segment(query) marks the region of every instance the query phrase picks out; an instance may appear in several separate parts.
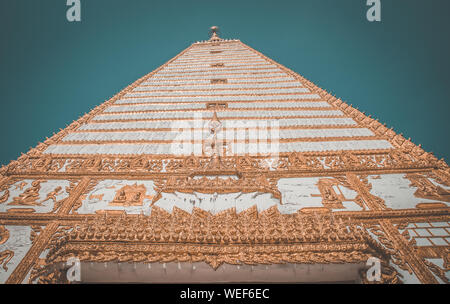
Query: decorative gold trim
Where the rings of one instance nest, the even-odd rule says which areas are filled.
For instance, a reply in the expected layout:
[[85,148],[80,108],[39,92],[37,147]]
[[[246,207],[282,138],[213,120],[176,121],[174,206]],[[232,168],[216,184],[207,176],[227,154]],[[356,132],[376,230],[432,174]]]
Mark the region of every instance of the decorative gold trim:
[[[270,157],[240,156],[223,157],[222,161],[228,164],[228,167],[238,171],[266,172],[271,175],[286,176],[293,173],[314,173],[353,172],[357,171],[364,172],[387,172],[395,170],[433,169],[441,164],[430,159],[417,159],[410,154],[394,150],[388,151],[384,150],[374,151],[354,151],[314,153],[280,153],[279,158],[274,161]],[[199,168],[192,167],[191,171],[207,166],[211,160],[209,157],[176,157],[165,155],[128,156],[120,155],[76,155],[70,156],[66,155],[60,158],[52,154],[48,154],[40,158],[24,157],[17,161],[12,161],[4,174],[9,175],[44,174],[56,173],[90,175],[94,173],[125,174],[131,174],[140,172],[169,174],[174,173],[181,173],[184,169],[183,163],[190,158],[195,158],[195,163],[199,164]],[[242,167],[243,161],[251,166]],[[164,171],[163,163],[167,164]]]
[[389,259],[385,251],[363,230],[356,225],[345,222],[341,219],[334,219],[332,215],[322,215],[318,214],[304,215],[299,213],[291,215],[280,214],[276,208],[271,208],[259,214],[254,207],[238,214],[232,208],[215,215],[196,208],[191,215],[175,207],[172,214],[154,206],[150,216],[141,216],[123,215],[119,217],[111,217],[106,214],[94,217],[85,222],[62,227],[49,244],[49,252],[45,260],[38,264],[33,271],[32,281],[39,280],[39,276],[48,273],[48,269],[66,261],[70,257],[78,257],[81,261],[104,262],[110,261],[127,262],[195,262],[204,261],[216,270],[222,263],[237,264],[320,263],[364,263],[370,256],[376,256],[385,260]]
[[[380,220],[380,226],[386,236],[385,240],[391,243],[395,251],[395,258],[394,263],[398,263],[399,267],[405,270],[413,271],[417,277],[422,283],[431,284],[436,284],[438,282],[428,268],[425,262],[415,253],[416,247],[413,239],[407,239],[404,235],[400,234],[397,228],[388,220]],[[410,237],[408,234],[406,237]]]

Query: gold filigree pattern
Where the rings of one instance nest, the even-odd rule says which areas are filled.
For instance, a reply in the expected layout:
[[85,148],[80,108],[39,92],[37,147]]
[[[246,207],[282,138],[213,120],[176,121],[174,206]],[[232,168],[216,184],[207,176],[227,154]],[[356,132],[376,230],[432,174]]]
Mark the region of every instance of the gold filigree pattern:
[[230,174],[234,174],[238,171],[263,172],[268,170],[275,173],[304,172],[333,172],[345,170],[354,171],[366,170],[375,171],[414,169],[427,169],[436,167],[438,163],[432,159],[425,162],[423,160],[417,161],[407,153],[394,150],[390,152],[373,155],[366,153],[353,153],[349,152],[335,153],[281,153],[278,159],[274,161],[269,157],[240,156],[224,157],[220,159],[198,156],[192,156],[184,158],[177,158],[167,155],[138,156],[130,157],[113,157],[109,155],[87,156],[80,158],[78,156],[49,159],[50,163],[55,163],[59,169],[55,171],[53,166],[40,166],[43,158],[34,158],[25,156],[8,167],[8,174],[57,173],[92,175],[100,173],[152,173],[203,173],[211,171],[219,172],[223,171]]
[[77,256],[81,261],[102,262],[112,261],[125,262],[205,262],[215,269],[224,263],[238,264],[319,263],[364,263],[371,255],[386,259],[387,253],[374,242],[366,232],[358,226],[330,216],[317,214],[305,215],[299,213],[290,215],[281,214],[274,207],[259,214],[255,207],[238,214],[231,208],[216,215],[195,208],[192,214],[175,208],[172,214],[154,206],[150,216],[123,215],[119,217],[98,216],[85,222],[60,228],[50,242],[49,252],[45,261],[41,262],[33,271],[33,280],[38,279],[39,275],[49,273],[51,268],[66,261],[70,257]]

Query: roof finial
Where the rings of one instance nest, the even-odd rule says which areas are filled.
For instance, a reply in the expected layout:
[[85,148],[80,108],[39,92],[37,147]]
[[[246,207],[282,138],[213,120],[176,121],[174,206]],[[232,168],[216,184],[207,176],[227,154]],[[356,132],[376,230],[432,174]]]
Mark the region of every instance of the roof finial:
[[209,41],[218,41],[223,40],[218,36],[219,28],[218,26],[212,26],[210,29],[210,37]]

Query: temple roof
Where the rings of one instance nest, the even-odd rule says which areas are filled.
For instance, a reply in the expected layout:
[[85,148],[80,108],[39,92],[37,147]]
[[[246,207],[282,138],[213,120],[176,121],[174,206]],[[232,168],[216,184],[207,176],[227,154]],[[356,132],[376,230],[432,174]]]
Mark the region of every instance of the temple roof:
[[[279,152],[374,151],[383,151],[394,148],[387,137],[378,135],[338,107],[324,98],[298,75],[271,60],[238,40],[222,40],[214,30],[209,40],[195,43],[165,64],[139,81],[136,86],[106,106],[101,112],[94,115],[77,129],[70,132],[58,142],[47,147],[43,154],[72,155],[113,154],[117,155],[156,154],[172,155],[171,144],[177,137],[179,131],[173,122],[192,122],[197,116],[206,123],[216,114],[219,119],[236,128],[259,128],[263,119],[270,126],[279,126]],[[258,139],[260,132],[248,132],[246,140]]]
[[[259,264],[346,264],[356,268],[345,268],[347,274],[365,264],[369,257],[381,257],[386,265],[393,260],[387,281],[397,283],[404,274],[406,282],[449,283],[445,276],[450,240],[450,170],[447,164],[377,121],[318,87],[300,75],[277,63],[238,40],[220,39],[217,27],[212,27],[209,40],[194,43],[164,65],[134,82],[110,99],[0,170],[0,267],[0,283],[41,282],[60,280],[53,272],[56,264],[75,256],[85,263],[105,263],[128,262],[155,264],[162,263],[167,278],[175,279],[165,265],[206,263],[215,271],[224,265]],[[428,261],[442,257],[442,269]],[[147,281],[155,282],[154,277],[161,277],[152,269]],[[287,272],[284,265],[281,271],[292,280],[301,280]],[[184,150],[186,144],[195,148],[193,153]],[[196,272],[204,279],[204,270]]]

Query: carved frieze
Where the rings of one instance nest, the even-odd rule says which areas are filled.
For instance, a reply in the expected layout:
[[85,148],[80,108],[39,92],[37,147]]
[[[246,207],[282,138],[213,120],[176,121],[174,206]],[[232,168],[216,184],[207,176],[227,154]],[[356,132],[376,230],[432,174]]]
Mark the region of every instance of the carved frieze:
[[[387,153],[372,154],[362,153],[358,154],[347,151],[335,153],[320,153],[313,155],[306,153],[281,153],[278,158],[246,156],[212,157],[192,156],[181,158],[166,156],[144,156],[122,157],[115,158],[107,155],[77,157],[53,158],[46,156],[36,158],[25,155],[13,162],[7,167],[6,174],[10,175],[19,174],[53,173],[84,174],[91,175],[101,173],[196,173],[215,173],[220,172],[230,174],[235,174],[239,172],[275,172],[279,173],[300,172],[329,172],[347,170],[396,170],[408,168],[434,168],[440,164],[433,159],[416,159],[408,153],[398,150],[393,150]],[[442,176],[444,171],[435,171]]]
[[386,252],[374,242],[366,232],[357,225],[326,215],[313,214],[307,215],[300,214],[288,215],[280,214],[275,207],[258,214],[254,208],[238,214],[232,208],[216,215],[197,209],[191,214],[177,208],[171,214],[154,206],[150,216],[135,215],[123,215],[119,217],[112,217],[107,214],[93,218],[85,222],[62,227],[50,242],[49,255],[34,268],[32,278],[39,281],[41,275],[44,282],[50,269],[74,256],[83,261],[102,262],[110,261],[127,262],[196,262],[203,261],[216,268],[224,263],[233,264],[316,263],[364,263],[371,255],[387,260]]
[[277,187],[277,179],[269,178],[263,175],[258,176],[248,177],[244,176],[233,178],[234,177],[223,178],[218,176],[211,178],[212,177],[203,176],[199,178],[191,177],[179,177],[173,176],[163,180],[155,180],[155,190],[157,193],[152,202],[153,205],[161,196],[161,192],[171,193],[175,192],[190,193],[196,192],[203,193],[249,193],[254,192],[271,193],[273,197],[279,199],[281,204],[281,194]]

